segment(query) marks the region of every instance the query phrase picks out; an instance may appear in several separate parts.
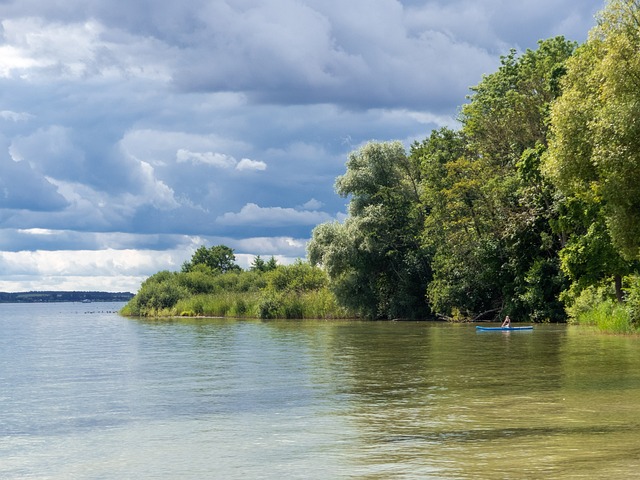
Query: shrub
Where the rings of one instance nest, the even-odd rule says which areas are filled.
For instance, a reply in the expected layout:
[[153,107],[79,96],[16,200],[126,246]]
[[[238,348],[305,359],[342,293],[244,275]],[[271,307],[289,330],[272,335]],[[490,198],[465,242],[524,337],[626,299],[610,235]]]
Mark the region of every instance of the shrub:
[[630,321],[635,328],[640,328],[640,277],[636,275],[625,277],[625,283],[629,286],[625,289],[626,299],[626,303]]
[[277,295],[273,292],[267,292],[261,299],[258,305],[258,317],[262,319],[269,319],[282,318],[281,309],[282,305],[282,301],[279,295]]

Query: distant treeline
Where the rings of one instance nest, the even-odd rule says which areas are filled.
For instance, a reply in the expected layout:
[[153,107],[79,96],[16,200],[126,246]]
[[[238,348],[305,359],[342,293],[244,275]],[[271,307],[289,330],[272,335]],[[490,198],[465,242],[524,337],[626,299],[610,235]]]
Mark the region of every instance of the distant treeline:
[[29,292],[13,292],[15,293],[0,292],[0,303],[36,303],[59,302],[116,302],[129,301],[134,295],[129,292],[109,292],[87,291],[31,291]]

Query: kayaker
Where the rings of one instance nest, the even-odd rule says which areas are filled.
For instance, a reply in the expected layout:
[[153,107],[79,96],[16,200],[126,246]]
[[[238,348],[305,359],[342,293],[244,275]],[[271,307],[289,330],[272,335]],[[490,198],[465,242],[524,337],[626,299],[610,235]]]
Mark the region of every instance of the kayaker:
[[511,321],[509,316],[507,315],[504,320],[501,326],[502,327],[510,327]]

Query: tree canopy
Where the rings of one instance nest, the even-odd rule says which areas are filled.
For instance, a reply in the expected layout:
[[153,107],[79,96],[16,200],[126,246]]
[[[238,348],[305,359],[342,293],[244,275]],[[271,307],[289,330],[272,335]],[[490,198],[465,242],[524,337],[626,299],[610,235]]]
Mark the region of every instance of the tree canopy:
[[209,270],[214,273],[223,273],[240,270],[240,268],[235,262],[235,256],[232,248],[223,245],[219,245],[208,248],[202,244],[194,253],[190,261],[185,262],[182,267],[182,272],[189,272],[204,268]]

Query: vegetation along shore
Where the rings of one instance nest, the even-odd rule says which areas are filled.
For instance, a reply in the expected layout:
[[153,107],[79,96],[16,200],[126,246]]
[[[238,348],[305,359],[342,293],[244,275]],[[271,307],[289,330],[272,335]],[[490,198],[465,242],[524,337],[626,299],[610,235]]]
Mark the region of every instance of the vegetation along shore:
[[159,272],[148,279],[122,312],[129,315],[221,315],[272,318],[342,317],[471,320],[499,319],[508,314],[516,321],[550,322],[568,321],[594,325],[603,330],[626,333],[638,332],[640,322],[640,121],[640,0],[614,0],[607,3],[586,43],[579,45],[560,36],[539,42],[538,49],[502,56],[499,70],[483,77],[459,112],[460,129],[441,128],[406,150],[400,142],[370,143],[349,154],[345,173],[334,182],[337,194],[349,199],[347,220],[317,225],[308,246],[308,260],[287,266],[257,258],[249,271],[243,271],[235,265],[233,251],[225,246],[201,247],[179,272]]

